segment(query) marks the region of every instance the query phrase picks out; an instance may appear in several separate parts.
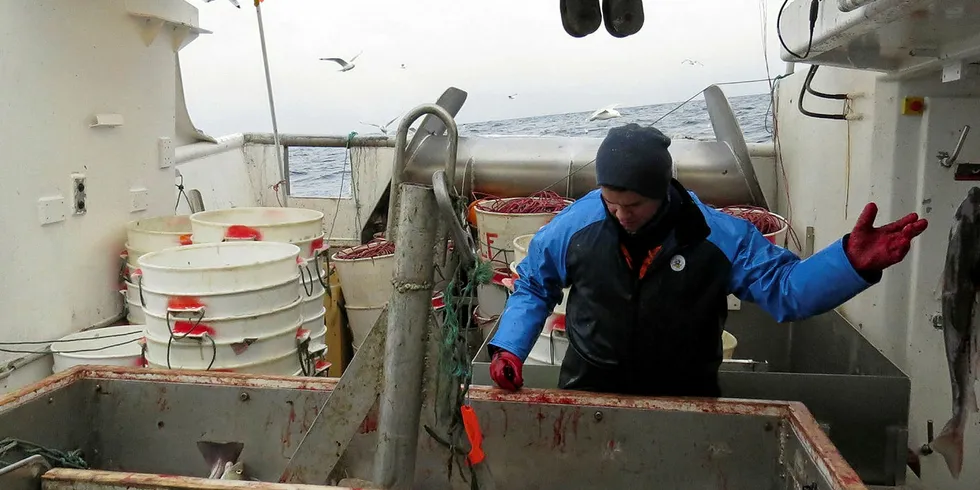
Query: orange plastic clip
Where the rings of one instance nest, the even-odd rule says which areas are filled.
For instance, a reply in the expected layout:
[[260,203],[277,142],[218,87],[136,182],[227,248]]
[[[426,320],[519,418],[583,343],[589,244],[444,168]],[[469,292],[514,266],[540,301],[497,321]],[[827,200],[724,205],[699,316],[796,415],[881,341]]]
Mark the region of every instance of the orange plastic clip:
[[460,409],[466,434],[471,445],[471,449],[467,457],[467,461],[471,466],[478,464],[484,460],[485,455],[481,448],[483,437],[476,414],[471,407],[467,405],[462,405]]

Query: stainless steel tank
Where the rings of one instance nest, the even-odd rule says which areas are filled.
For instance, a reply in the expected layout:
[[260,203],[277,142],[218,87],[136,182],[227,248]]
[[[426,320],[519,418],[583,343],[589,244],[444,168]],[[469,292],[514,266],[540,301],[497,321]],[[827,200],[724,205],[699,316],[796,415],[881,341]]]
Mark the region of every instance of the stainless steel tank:
[[[596,187],[594,160],[601,138],[508,136],[504,137],[460,137],[458,147],[455,180],[457,188],[467,193],[471,190],[501,197],[526,196],[542,190],[551,190],[568,197],[578,198]],[[717,141],[674,140],[670,148],[679,181],[706,202],[718,206],[749,204],[769,208],[754,171],[742,132],[721,89],[713,85],[705,90],[704,96]],[[431,183],[432,172],[445,167],[448,138],[440,134],[418,134],[409,146],[409,158],[403,178],[406,182]]]

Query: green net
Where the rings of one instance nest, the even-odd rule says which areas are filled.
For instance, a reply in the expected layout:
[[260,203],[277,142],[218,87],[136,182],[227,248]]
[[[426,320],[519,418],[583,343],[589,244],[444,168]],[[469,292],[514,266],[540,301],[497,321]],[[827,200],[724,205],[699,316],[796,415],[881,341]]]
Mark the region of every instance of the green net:
[[13,438],[5,438],[0,441],[0,464],[8,465],[27,457],[38,454],[45,458],[53,467],[59,467],[77,469],[89,469],[80,449],[65,451],[50,448],[31,442]]
[[[436,419],[445,422],[445,432],[439,433],[426,426],[428,434],[449,449],[447,470],[451,476],[454,464],[458,468],[460,477],[467,481],[463,468],[466,453],[462,448],[469,448],[460,409],[466,402],[468,390],[472,379],[472,362],[467,333],[478,326],[473,325],[473,308],[478,286],[489,283],[495,273],[490,261],[479,261],[467,270],[457,269],[443,292],[445,305],[438,354],[439,375],[443,382],[437,383],[436,403],[434,404]],[[455,204],[459,215],[465,216],[466,202],[461,199]],[[477,488],[475,473],[471,467],[469,480],[471,488]]]

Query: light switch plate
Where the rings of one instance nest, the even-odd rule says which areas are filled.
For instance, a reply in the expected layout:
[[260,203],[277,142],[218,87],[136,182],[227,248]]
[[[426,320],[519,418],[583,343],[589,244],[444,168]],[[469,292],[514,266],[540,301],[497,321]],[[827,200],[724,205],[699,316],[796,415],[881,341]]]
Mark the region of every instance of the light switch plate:
[[43,197],[38,200],[38,218],[41,225],[51,224],[66,220],[65,198],[61,196],[51,196],[49,197]]
[[145,188],[130,189],[131,199],[131,212],[137,212],[146,210],[148,206],[148,190]]

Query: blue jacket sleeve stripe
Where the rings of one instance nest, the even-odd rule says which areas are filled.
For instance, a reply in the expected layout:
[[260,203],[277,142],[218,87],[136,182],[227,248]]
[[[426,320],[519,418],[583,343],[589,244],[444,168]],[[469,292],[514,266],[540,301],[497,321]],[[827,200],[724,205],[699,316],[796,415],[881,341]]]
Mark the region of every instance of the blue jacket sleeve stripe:
[[499,321],[498,328],[489,345],[506,350],[525,361],[543,328],[545,321],[562,298],[562,289],[566,283],[566,255],[571,238],[578,231],[599,219],[604,219],[605,211],[597,192],[593,191],[562,211],[547,225],[538,231],[529,244],[527,256],[517,267],[519,278],[515,283],[515,290],[508,299]]
[[772,244],[749,222],[706,207],[701,206],[712,231],[708,239],[725,253],[732,265],[729,289],[737,298],[758,304],[780,322],[802,319],[828,311],[847,301],[871,286],[853,267],[845,254],[842,238],[807,259],[801,259],[790,251]]

